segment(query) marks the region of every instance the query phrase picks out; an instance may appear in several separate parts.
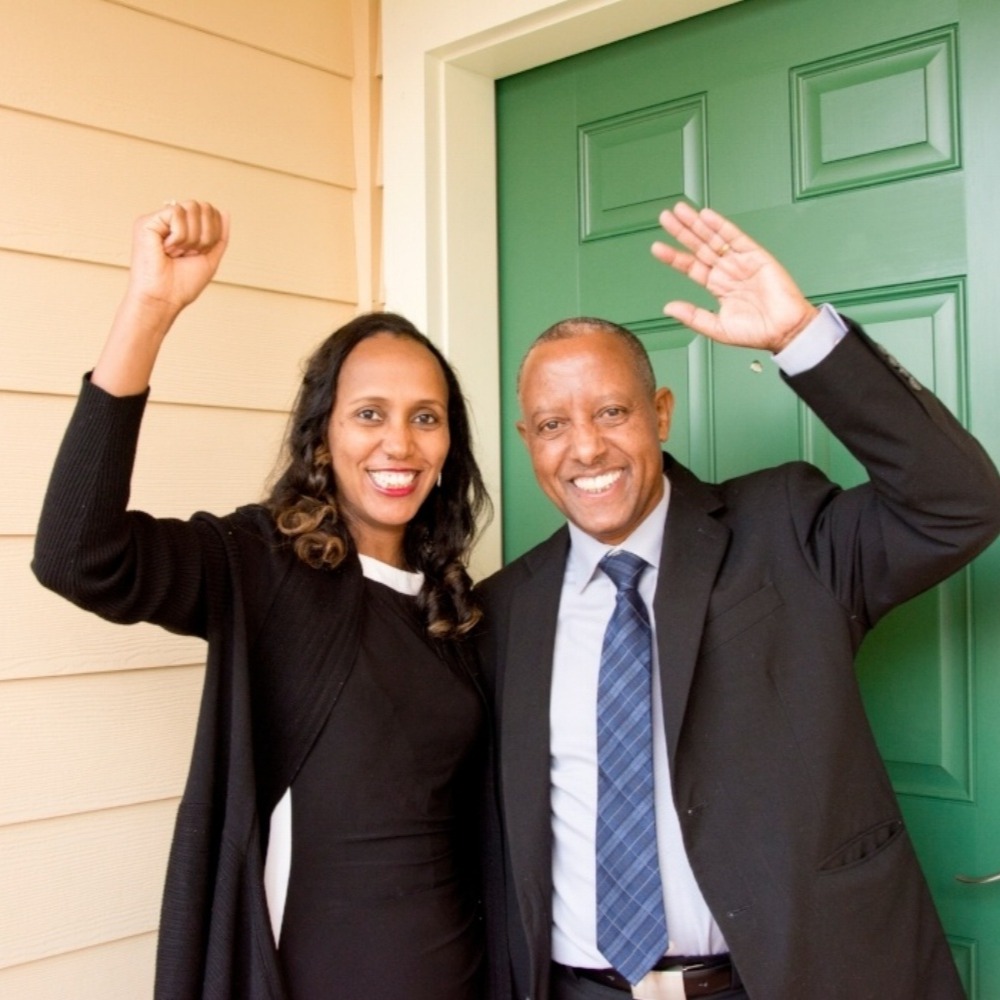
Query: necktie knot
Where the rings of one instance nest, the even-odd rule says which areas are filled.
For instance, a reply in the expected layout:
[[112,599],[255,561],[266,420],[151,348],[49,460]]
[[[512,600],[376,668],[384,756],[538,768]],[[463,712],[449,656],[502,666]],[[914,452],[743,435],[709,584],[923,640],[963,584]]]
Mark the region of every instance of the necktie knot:
[[647,568],[648,564],[644,559],[632,553],[622,550],[618,550],[605,555],[599,564],[601,569],[612,581],[619,592],[624,591],[636,590],[643,571]]

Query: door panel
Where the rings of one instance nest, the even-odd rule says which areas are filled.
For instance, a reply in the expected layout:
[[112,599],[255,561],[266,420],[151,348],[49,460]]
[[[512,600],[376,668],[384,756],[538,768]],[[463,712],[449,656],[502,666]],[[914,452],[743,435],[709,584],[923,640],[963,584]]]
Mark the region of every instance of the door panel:
[[[769,357],[705,342],[662,316],[662,303],[675,297],[709,301],[649,256],[659,210],[680,198],[719,209],[778,254],[814,301],[829,301],[862,324],[962,418],[996,456],[1000,451],[1000,357],[994,332],[1000,309],[997,248],[1000,76],[993,68],[1000,41],[1000,4],[987,0],[748,0],[737,5],[498,82],[502,367],[505,426],[514,427],[516,366],[534,335],[569,315],[603,315],[633,329],[647,344],[658,379],[678,396],[669,449],[704,478],[716,479],[803,457],[846,486],[864,476],[859,466],[783,385]],[[866,642],[858,667],[869,713],[971,996],[1000,997],[1000,885],[964,886],[953,876],[1000,871],[1000,669],[1000,551],[994,546],[972,568],[891,614]],[[561,520],[535,485],[523,446],[513,432],[504,441],[504,553],[510,559],[550,533]]]

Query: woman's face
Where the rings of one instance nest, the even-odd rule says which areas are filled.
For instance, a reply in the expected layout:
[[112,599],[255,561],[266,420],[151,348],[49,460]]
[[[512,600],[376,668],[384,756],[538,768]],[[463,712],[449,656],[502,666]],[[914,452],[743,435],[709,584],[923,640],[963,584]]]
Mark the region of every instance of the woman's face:
[[328,443],[339,503],[359,552],[402,568],[404,530],[435,485],[449,451],[448,388],[438,361],[424,346],[407,338],[381,332],[361,342],[352,350],[341,367],[329,423]]

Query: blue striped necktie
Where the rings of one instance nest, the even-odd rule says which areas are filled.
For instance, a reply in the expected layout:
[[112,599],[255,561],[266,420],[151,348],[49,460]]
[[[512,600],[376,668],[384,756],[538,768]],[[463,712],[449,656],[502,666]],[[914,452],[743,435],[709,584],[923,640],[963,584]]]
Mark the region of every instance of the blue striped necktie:
[[638,591],[639,578],[648,563],[631,553],[619,551],[606,554],[599,566],[617,587],[616,603],[604,636],[598,687],[598,802],[596,843],[598,947],[609,963],[631,982],[636,984],[666,951],[668,941],[656,840],[652,752],[652,635],[647,609]]

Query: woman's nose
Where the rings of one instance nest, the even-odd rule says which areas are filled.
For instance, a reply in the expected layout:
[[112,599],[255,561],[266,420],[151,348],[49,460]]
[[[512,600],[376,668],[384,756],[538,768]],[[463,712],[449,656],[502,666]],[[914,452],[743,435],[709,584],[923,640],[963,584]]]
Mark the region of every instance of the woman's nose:
[[399,458],[408,455],[412,451],[413,438],[412,429],[408,421],[390,421],[385,426],[382,444],[383,449],[388,456]]

